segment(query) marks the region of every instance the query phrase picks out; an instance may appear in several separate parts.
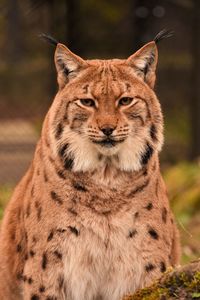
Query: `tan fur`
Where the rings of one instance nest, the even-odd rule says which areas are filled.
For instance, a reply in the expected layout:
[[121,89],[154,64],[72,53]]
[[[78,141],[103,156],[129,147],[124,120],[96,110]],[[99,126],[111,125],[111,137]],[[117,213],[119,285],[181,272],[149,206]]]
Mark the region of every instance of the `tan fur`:
[[[159,103],[153,90],[155,79],[155,72],[157,60],[157,47],[152,41],[126,60],[95,60],[85,61],[72,53],[63,45],[58,44],[55,55],[55,61],[58,74],[59,90],[44,122],[41,138],[38,143],[33,161],[28,171],[16,189],[6,211],[1,228],[0,243],[0,300],[42,300],[119,300],[125,295],[149,284],[158,277],[170,266],[178,263],[180,254],[178,234],[169,205],[165,187],[160,172],[158,154],[163,144],[163,119]],[[112,141],[108,140],[103,130],[112,128]],[[80,99],[93,99],[85,102]],[[96,107],[86,105],[93,103]]]

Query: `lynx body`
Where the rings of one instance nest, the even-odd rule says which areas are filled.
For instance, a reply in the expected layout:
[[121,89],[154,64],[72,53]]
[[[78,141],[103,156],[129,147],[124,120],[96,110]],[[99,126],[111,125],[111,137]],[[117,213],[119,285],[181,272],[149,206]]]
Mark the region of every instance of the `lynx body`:
[[45,119],[41,136],[37,146],[33,161],[28,171],[15,190],[12,198],[5,212],[0,235],[0,300],[120,300],[124,296],[150,284],[170,266],[177,264],[179,260],[179,241],[177,231],[169,205],[166,190],[160,173],[158,155],[163,143],[163,118],[159,103],[153,90],[157,60],[157,48],[155,42],[150,42],[126,60],[84,60],[71,52],[63,44],[58,44],[55,54],[55,61],[58,74],[59,90]]

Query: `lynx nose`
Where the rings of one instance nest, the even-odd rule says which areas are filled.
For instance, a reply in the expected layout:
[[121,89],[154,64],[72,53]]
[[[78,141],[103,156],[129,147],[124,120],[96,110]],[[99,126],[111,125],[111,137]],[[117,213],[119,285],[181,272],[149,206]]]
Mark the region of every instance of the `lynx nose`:
[[116,128],[108,127],[107,126],[102,128],[101,127],[101,131],[107,136],[110,136],[114,130]]

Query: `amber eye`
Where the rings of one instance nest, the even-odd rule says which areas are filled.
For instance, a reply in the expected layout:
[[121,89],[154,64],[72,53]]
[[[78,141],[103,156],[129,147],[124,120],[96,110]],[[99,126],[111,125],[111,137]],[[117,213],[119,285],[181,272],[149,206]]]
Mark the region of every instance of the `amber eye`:
[[129,97],[124,97],[119,100],[119,105],[121,106],[125,106],[130,104],[133,100],[133,98]]
[[81,104],[85,106],[92,107],[96,106],[95,105],[95,101],[92,99],[80,99]]

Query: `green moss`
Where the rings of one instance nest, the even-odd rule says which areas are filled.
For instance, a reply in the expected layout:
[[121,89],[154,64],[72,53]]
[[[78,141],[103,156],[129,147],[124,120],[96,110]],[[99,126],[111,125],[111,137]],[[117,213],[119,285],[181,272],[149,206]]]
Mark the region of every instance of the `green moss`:
[[160,281],[155,282],[152,286],[140,290],[133,295],[125,297],[124,300],[147,300],[170,299],[180,299],[184,294],[184,298],[191,298],[197,299],[200,294],[200,271],[198,271],[193,274],[187,272],[175,273],[171,275],[166,275],[165,281]]

